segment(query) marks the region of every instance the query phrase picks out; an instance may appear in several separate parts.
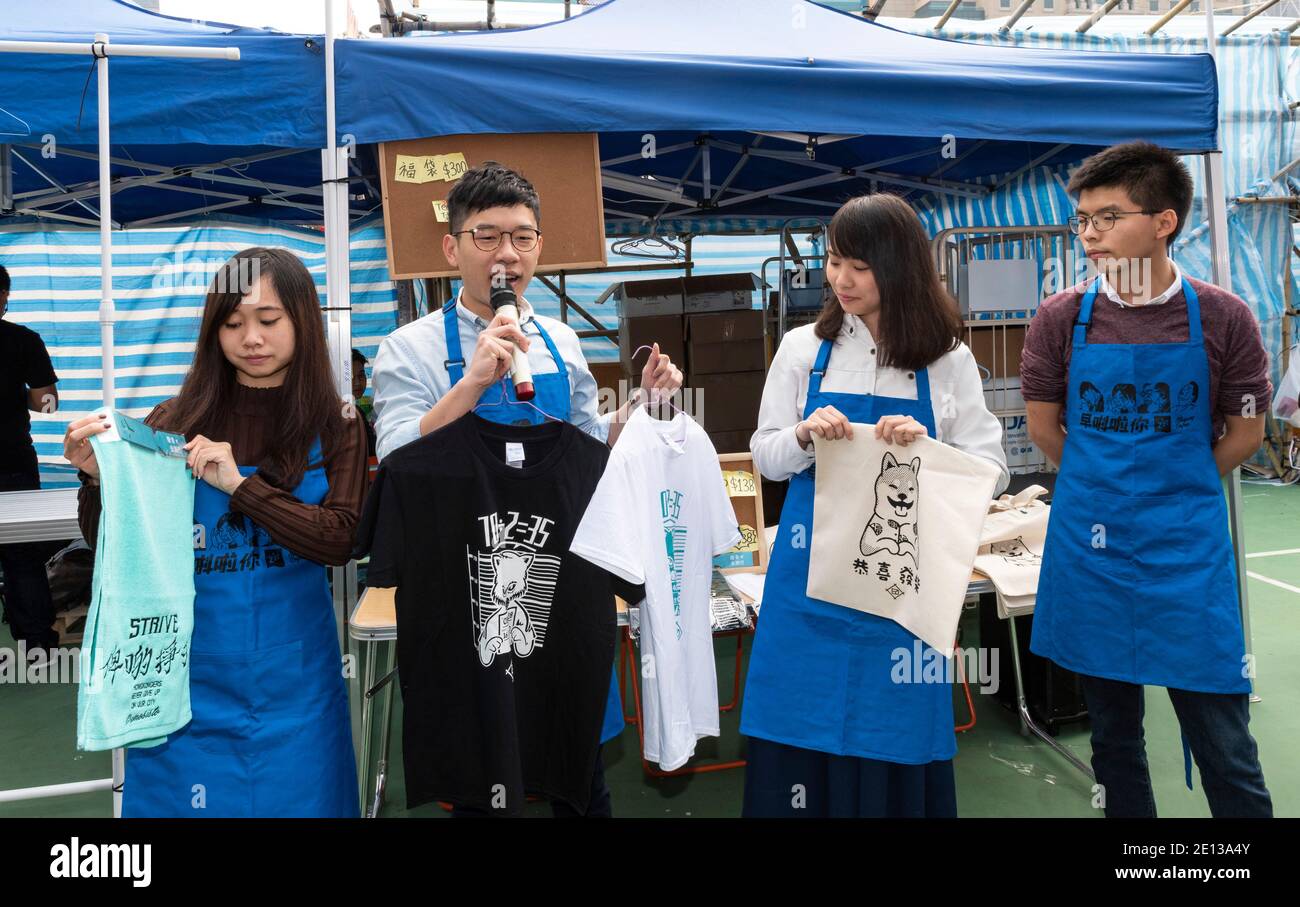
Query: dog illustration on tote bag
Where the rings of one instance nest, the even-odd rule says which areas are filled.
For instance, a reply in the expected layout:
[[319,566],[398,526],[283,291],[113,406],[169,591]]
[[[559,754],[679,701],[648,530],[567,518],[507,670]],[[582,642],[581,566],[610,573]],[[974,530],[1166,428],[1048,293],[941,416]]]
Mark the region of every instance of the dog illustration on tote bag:
[[1001,556],[1006,562],[1015,566],[1040,566],[1042,561],[1041,555],[1035,552],[1027,545],[1022,536],[1011,540],[998,541],[990,543],[989,550],[990,554]]
[[882,459],[881,469],[875,483],[875,504],[873,512],[860,539],[860,551],[866,557],[883,551],[894,555],[911,557],[914,567],[917,562],[917,526],[918,476],[921,465],[919,456],[907,464],[900,464],[891,452],[886,452]]

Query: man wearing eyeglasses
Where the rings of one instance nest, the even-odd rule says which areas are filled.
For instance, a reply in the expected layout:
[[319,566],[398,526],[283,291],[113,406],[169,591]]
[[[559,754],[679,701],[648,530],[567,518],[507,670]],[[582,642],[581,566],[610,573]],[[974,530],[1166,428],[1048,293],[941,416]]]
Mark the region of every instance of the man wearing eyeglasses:
[[[532,184],[518,173],[492,161],[466,171],[447,196],[450,233],[442,239],[446,261],[459,270],[462,284],[458,298],[437,311],[399,329],[382,342],[373,369],[378,457],[382,460],[389,452],[463,416],[481,402],[493,402],[501,396],[501,380],[510,372],[513,343],[525,351],[539,390],[533,404],[613,446],[632,408],[631,400],[614,413],[597,414],[598,389],[582,353],[578,336],[567,324],[536,314],[523,295],[533,276],[543,246],[539,198]],[[682,372],[656,345],[641,373],[641,392],[672,396],[682,385]],[[493,312],[489,302],[494,278],[506,280],[520,299],[518,324]],[[567,399],[550,405],[541,384],[560,384],[546,375],[567,377]],[[537,409],[508,401],[509,416],[536,422],[543,418]]]
[[1156,810],[1144,745],[1144,685],[1166,686],[1182,732],[1188,786],[1193,754],[1214,817],[1271,817],[1271,801],[1248,724],[1251,665],[1245,653],[1234,566],[1221,478],[1254,454],[1262,443],[1271,387],[1258,321],[1242,299],[1221,288],[1183,274],[1167,253],[1190,213],[1193,190],[1191,176],[1175,154],[1147,142],[1110,147],[1082,163],[1067,187],[1079,202],[1071,223],[1092,265],[1089,279],[1044,301],[1027,332],[1020,370],[1030,437],[1060,467],[1043,558],[1030,649],[1079,674],[1091,722],[1095,795],[1108,816],[1155,817]]
[[[449,233],[442,241],[447,262],[460,271],[461,293],[441,309],[395,331],[380,346],[373,369],[378,457],[382,459],[395,449],[460,418],[481,403],[493,404],[479,412],[492,421],[537,424],[549,416],[570,422],[588,434],[613,446],[639,395],[609,415],[597,414],[597,384],[586,364],[577,335],[567,324],[536,314],[523,295],[535,271],[543,244],[539,198],[533,186],[520,174],[493,161],[466,171],[447,196]],[[682,372],[655,344],[641,375],[640,393],[670,397],[682,386]],[[536,389],[532,404],[515,401],[501,385],[511,368],[514,343],[526,353]],[[586,817],[612,816],[611,798],[598,752]],[[612,676],[601,742],[614,738],[623,728],[622,708],[616,678]],[[492,288],[504,279],[518,298],[519,322],[494,313],[490,304]],[[551,806],[557,816],[575,815],[573,808],[556,799]],[[453,816],[478,815],[477,811],[458,805]]]

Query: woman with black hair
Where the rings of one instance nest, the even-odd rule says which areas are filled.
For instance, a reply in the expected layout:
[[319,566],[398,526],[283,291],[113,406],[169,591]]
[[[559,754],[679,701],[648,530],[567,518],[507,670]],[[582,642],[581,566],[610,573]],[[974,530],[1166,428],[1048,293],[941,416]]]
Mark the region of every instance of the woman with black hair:
[[[185,435],[188,465],[196,479],[194,518],[196,526],[194,627],[189,655],[192,721],[161,745],[128,751],[123,802],[123,816],[358,816],[359,801],[349,713],[331,597],[323,564],[346,564],[366,484],[366,441],[363,422],[334,389],[316,289],[308,270],[290,251],[252,247],[234,256],[217,274],[207,294],[193,363],[178,396],[158,404],[145,420],[149,425]],[[80,471],[79,515],[84,538],[95,541],[101,512],[97,464],[88,438],[107,427],[94,415],[72,422],[65,436],[65,455]]]
[[882,194],[851,199],[837,212],[829,225],[826,270],[827,299],[817,322],[786,333],[769,371],[751,447],[756,467],[770,480],[790,480],[764,590],[763,605],[747,678],[741,732],[749,737],[744,808],[746,816],[951,816],[957,814],[952,761],[956,748],[950,683],[895,683],[896,651],[921,652],[943,661],[927,644],[892,620],[807,597],[809,542],[813,524],[813,435],[828,441],[853,437],[852,423],[873,425],[876,437],[904,446],[923,434],[995,463],[1002,471],[999,490],[1008,484],[1001,425],[985,406],[980,375],[970,350],[961,342],[962,324],[955,305],[939,282],[924,229],[913,211],[898,197]]

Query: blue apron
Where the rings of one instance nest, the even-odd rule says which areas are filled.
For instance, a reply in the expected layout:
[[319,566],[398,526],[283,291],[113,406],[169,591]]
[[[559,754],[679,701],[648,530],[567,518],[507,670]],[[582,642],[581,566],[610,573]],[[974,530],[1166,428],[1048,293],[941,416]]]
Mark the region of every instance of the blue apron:
[[[127,752],[123,816],[274,817],[358,817],[359,809],[350,716],[332,603],[324,567],[275,543],[266,531],[248,517],[229,510],[229,496],[200,479],[195,488],[194,520],[203,527],[205,547],[195,548],[195,614],[190,667],[192,722],[156,748]],[[317,439],[308,456],[309,467],[293,494],[302,502],[318,506],[329,490]],[[239,467],[242,475],[251,475],[256,467]]]
[[[567,422],[571,412],[571,391],[566,364],[551,338],[536,318],[530,324],[535,327],[556,365],[557,372],[532,376],[535,395],[530,405],[518,401],[513,385],[508,376],[499,383],[489,386],[479,398],[477,415],[494,423],[516,425],[536,425],[546,421],[543,413]],[[465,362],[460,338],[456,302],[454,298],[443,307],[444,331],[448,358],[444,364],[453,387],[463,378]],[[603,743],[621,734],[625,727],[616,669],[611,673],[611,684],[600,739]]]
[[[949,683],[894,683],[891,678],[897,663],[892,654],[900,649],[911,659],[921,651],[924,664],[945,663],[943,656],[894,621],[808,597],[809,541],[813,524],[814,466],[791,477],[782,512],[778,537],[770,563],[746,682],[741,731],[744,735],[826,753],[916,765],[950,759],[956,751],[951,687]],[[888,415],[908,415],[923,424],[932,438],[936,434],[927,370],[916,371],[917,399],[821,391],[821,386],[834,342],[824,339],[811,374],[803,418],[822,406],[834,406],[852,422],[871,424]],[[793,545],[795,527],[799,527],[804,545]]]
[[1202,692],[1249,693],[1233,556],[1222,484],[1214,459],[1208,365],[1197,296],[1189,281],[1183,279],[1190,337],[1185,344],[1092,344],[1086,340],[1098,284],[1094,283],[1084,296],[1074,330],[1066,407],[1067,435],[1053,498],[1034,615],[1031,650],[1075,672],[1114,680]]

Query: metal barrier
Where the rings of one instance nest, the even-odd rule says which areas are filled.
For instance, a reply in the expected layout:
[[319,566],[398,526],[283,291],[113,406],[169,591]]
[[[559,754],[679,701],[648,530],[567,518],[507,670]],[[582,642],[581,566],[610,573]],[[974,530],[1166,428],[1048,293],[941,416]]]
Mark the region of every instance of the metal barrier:
[[[985,380],[985,398],[990,411],[1001,419],[1004,429],[1003,445],[1012,474],[1052,472],[1055,469],[1028,438],[1025,403],[1020,393],[1019,370],[1021,348],[1030,318],[1041,300],[1073,283],[1074,251],[1070,232],[1065,225],[999,227],[958,227],[941,230],[932,241],[932,249],[941,282],[961,305],[966,342],[975,355]],[[1018,298],[1019,304],[1003,308],[981,307],[972,312],[971,305],[984,300],[975,299],[971,279],[971,263],[988,261],[1027,262],[1007,287],[1007,298]],[[1013,282],[1028,277],[1031,272],[1036,285],[1031,288]]]

